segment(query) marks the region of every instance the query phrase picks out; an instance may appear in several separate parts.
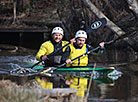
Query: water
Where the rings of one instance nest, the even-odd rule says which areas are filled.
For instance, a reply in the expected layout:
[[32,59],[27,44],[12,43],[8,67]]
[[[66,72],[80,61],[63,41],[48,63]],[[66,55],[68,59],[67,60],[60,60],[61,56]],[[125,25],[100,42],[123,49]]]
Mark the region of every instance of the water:
[[[113,65],[116,66],[116,71],[114,71],[111,75],[110,74],[108,79],[104,78],[104,80],[96,80],[96,78],[97,77],[93,76],[93,80],[89,91],[88,102],[138,102],[138,64],[136,63],[125,63],[123,64],[117,64]],[[25,62],[31,62],[36,63],[35,59],[34,61],[34,56],[0,56],[0,69],[5,68],[3,69],[9,70],[17,68],[25,68],[29,67],[27,63]],[[78,80],[77,78],[73,78],[74,83],[77,84],[78,84],[79,87],[77,87],[78,89],[83,86],[87,86],[88,86],[90,81],[88,80],[84,80],[83,78],[83,81],[87,81],[86,84],[86,85],[83,84],[85,83],[79,85],[79,84],[74,81]],[[84,97],[87,93],[88,87],[82,87],[84,88]],[[63,84],[63,82],[59,82],[60,86],[59,84],[58,86],[67,87],[69,87],[68,86],[62,85],[60,84]],[[58,78],[54,80],[58,83]],[[83,97],[82,93],[77,94],[80,95],[82,95]],[[53,85],[53,87],[56,87],[56,85]],[[53,78],[52,81],[54,84]],[[76,87],[74,86],[73,86],[71,87]]]
[[[93,87],[93,91],[96,91],[94,94],[92,92],[91,95],[93,97],[95,98],[89,98],[89,100],[93,100],[92,102],[95,101],[95,102],[99,100],[101,102],[106,102],[104,101],[108,102],[112,101],[113,102],[138,102],[138,84],[137,67],[138,67],[137,63],[129,63],[131,64],[122,65],[118,66],[118,70],[119,70],[124,74],[121,77],[116,80],[114,86],[110,86],[105,84],[97,84],[96,82],[96,84],[91,87]],[[100,97],[94,97],[94,95],[98,96]],[[100,91],[97,91],[98,90],[100,89]],[[88,101],[90,102],[92,101]]]

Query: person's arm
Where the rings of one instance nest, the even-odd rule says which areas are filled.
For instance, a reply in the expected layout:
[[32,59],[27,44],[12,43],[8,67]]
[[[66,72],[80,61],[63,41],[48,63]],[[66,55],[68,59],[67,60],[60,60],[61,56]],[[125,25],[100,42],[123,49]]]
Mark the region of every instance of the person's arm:
[[40,61],[41,60],[45,60],[41,58],[46,54],[47,50],[46,49],[45,43],[43,43],[40,48],[36,55],[36,60]]
[[[90,53],[90,54],[95,55],[102,55],[103,54],[104,46],[104,42],[103,42],[98,45],[102,47],[97,51],[97,50]],[[87,44],[86,46],[88,49],[88,51],[93,50],[95,48],[93,47],[92,46]]]
[[96,52],[92,52],[91,54],[96,55],[102,55],[103,53],[104,48],[100,48],[96,54]]

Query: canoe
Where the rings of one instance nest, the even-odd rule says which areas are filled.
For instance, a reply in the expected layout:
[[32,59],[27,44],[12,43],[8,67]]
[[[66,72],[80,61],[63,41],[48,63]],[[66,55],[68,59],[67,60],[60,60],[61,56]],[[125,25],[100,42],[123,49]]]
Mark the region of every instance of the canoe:
[[[58,68],[55,70],[53,71],[56,72],[92,72],[93,70],[101,73],[107,74],[115,70],[115,67],[111,66],[105,67],[97,67],[95,68],[87,66],[77,66],[75,67],[70,67]],[[44,66],[40,65],[42,66],[38,66],[38,65],[33,68],[33,69],[37,71],[39,70],[51,68],[52,70],[52,67],[44,68]],[[28,63],[29,67],[30,66],[34,65],[32,63]]]

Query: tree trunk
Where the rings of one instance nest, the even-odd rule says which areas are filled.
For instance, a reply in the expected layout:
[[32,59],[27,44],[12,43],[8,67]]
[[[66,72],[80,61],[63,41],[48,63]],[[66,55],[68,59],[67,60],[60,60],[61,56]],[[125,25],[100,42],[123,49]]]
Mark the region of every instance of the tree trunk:
[[14,14],[13,19],[13,24],[15,24],[16,18],[16,2],[14,0],[13,6],[14,4],[13,13],[14,13],[13,16]]
[[[120,36],[126,33],[119,27],[114,23],[107,18],[101,11],[97,8],[96,7],[90,0],[82,0],[86,7],[87,7],[99,18],[106,18],[107,22],[107,24],[106,24],[111,30],[115,32],[117,36]],[[127,36],[124,40],[130,45],[131,45],[131,46],[134,50],[138,52],[138,43],[131,38],[131,39],[128,37]],[[135,42],[135,44],[131,43],[134,42]]]

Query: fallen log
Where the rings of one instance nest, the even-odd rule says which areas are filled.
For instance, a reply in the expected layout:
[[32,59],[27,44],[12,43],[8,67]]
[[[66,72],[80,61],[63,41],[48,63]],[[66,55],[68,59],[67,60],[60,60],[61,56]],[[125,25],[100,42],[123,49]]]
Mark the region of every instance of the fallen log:
[[[126,34],[123,30],[110,20],[97,8],[96,7],[90,0],[82,0],[85,6],[91,10],[98,18],[106,18],[107,22],[106,26],[108,26],[111,30],[115,32],[117,36],[122,36],[120,35]],[[129,37],[124,38],[126,39],[122,39],[125,41],[132,47],[134,51],[138,52],[138,42],[133,39]]]

